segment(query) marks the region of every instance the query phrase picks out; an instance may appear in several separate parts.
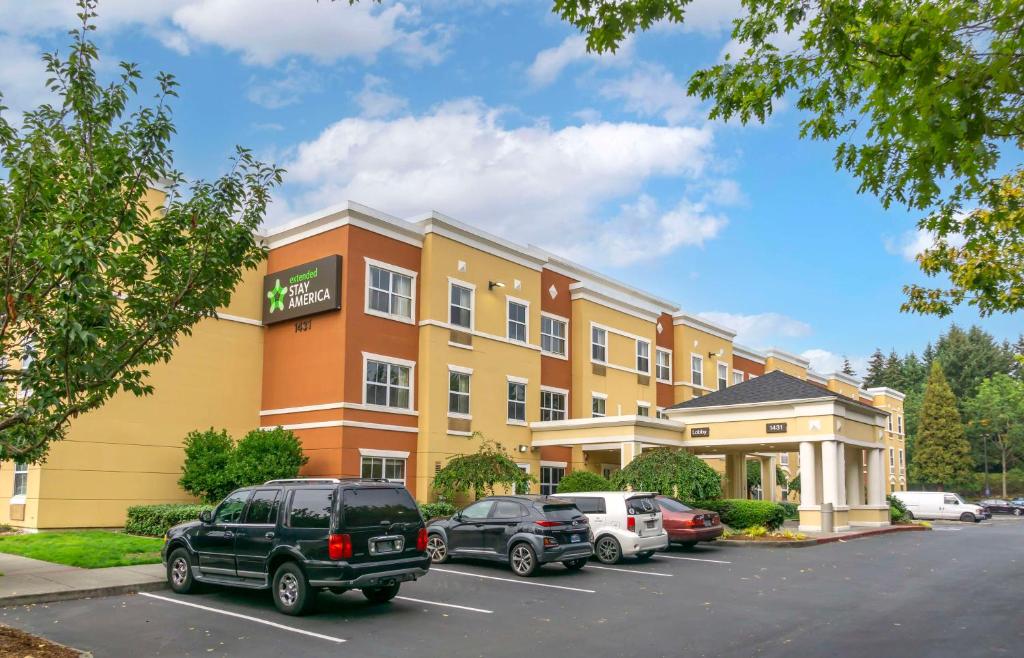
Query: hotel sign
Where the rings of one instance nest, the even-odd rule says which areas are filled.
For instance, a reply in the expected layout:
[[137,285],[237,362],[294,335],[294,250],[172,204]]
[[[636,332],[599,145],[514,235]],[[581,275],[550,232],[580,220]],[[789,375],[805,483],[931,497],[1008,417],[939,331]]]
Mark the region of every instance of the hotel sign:
[[330,310],[337,310],[341,308],[340,291],[340,277],[342,257],[338,255],[333,255],[301,265],[266,275],[263,284],[263,323],[268,325]]
[[710,427],[693,427],[689,429],[691,438],[705,438],[710,436]]
[[783,423],[766,423],[766,433],[787,433],[787,423],[781,422]]

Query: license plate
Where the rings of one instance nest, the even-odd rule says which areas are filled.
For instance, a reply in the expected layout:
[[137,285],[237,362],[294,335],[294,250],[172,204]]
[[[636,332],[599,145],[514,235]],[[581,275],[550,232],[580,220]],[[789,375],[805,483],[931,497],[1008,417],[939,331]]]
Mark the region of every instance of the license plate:
[[370,541],[370,555],[376,555],[400,552],[404,549],[404,538],[399,536],[376,539]]
[[711,519],[705,519],[704,522],[704,526],[706,527],[710,527],[712,526],[712,522]]
[[655,523],[652,519],[651,521],[647,521],[645,525],[647,529],[652,529],[655,527]]
[[570,541],[572,543],[578,543],[581,541],[581,537],[578,535],[572,535]]

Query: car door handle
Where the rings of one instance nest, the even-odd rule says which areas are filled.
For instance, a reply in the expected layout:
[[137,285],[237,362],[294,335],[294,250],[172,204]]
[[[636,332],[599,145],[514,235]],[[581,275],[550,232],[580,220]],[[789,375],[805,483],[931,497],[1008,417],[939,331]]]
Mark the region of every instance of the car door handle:
[[223,537],[229,539],[234,538],[234,533],[231,531],[225,531],[223,535]]
[[275,533],[271,531],[272,532],[266,532],[265,534],[265,538],[269,539],[273,539],[275,537]]

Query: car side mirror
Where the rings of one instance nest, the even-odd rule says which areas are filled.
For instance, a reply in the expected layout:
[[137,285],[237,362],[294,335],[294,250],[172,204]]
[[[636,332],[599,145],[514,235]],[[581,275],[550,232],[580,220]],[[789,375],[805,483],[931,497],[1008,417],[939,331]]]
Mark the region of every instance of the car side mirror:
[[211,523],[213,519],[211,510],[204,510],[200,512],[199,519],[202,523],[207,524]]

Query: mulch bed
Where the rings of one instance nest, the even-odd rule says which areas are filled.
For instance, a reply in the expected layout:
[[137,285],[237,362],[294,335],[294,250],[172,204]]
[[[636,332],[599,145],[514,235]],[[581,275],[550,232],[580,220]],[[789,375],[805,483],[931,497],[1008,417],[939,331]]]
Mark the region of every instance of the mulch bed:
[[59,645],[10,627],[0,625],[0,657],[7,658],[80,658],[83,654],[78,651]]

